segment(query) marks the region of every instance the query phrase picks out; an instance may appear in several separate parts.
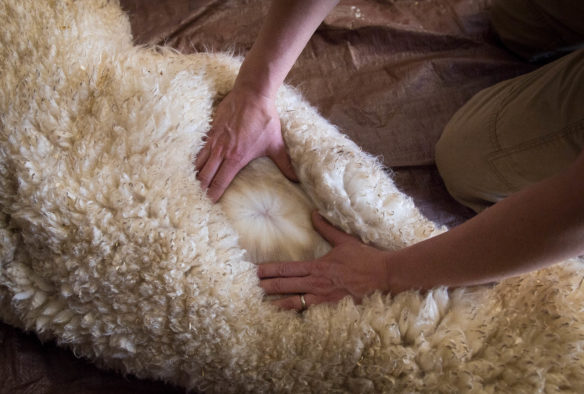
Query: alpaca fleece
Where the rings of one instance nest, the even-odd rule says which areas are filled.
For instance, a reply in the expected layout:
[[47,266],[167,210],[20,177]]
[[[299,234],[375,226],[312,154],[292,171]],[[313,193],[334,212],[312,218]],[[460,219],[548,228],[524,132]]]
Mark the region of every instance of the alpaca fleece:
[[[584,391],[584,364],[582,360],[584,305],[582,263],[573,261],[486,287],[448,291],[442,287],[425,293],[407,292],[396,296],[375,294],[357,306],[348,298],[336,305],[318,305],[301,314],[278,310],[263,300],[254,265],[246,259],[235,231],[220,206],[210,203],[197,183],[192,162],[210,125],[213,100],[224,95],[233,83],[240,61],[221,54],[181,55],[166,49],[133,47],[128,20],[114,0],[0,0],[0,71],[0,317],[6,322],[37,333],[43,339],[52,339],[102,366],[143,377],[163,379],[185,387],[212,392],[529,392]],[[398,249],[443,232],[422,216],[409,198],[398,191],[380,165],[330,125],[293,90],[283,86],[277,100],[287,146],[303,188],[316,208],[333,224],[383,248]]]
[[243,169],[234,180],[221,199],[220,204],[229,221],[239,236],[239,244],[245,251],[245,259],[255,263],[274,261],[309,260],[320,257],[332,248],[314,229],[311,223],[311,212],[315,207],[300,186],[289,181],[268,158],[258,158]]

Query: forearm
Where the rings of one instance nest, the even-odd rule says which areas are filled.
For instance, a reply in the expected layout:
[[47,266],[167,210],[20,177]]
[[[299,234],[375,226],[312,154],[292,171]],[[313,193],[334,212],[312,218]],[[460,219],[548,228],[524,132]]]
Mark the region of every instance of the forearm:
[[388,261],[392,291],[410,288],[430,288],[437,285],[458,286],[486,283],[544,267],[584,253],[584,182],[582,178],[584,171],[584,153],[576,163],[560,174],[532,186],[505,199],[463,224],[441,235],[389,255]]
[[245,58],[236,82],[236,87],[245,87],[269,98],[274,98],[278,89],[315,30],[339,0],[274,0],[271,6],[265,22],[252,48]]

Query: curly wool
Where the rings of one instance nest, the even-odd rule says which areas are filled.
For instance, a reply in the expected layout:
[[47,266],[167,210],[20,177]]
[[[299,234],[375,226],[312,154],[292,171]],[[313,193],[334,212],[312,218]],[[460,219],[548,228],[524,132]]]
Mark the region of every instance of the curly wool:
[[[10,324],[28,329],[106,367],[209,392],[440,392],[466,391],[485,392],[584,391],[584,365],[582,359],[584,299],[579,262],[567,263],[487,287],[451,291],[439,288],[422,295],[410,291],[394,297],[374,294],[357,307],[349,298],[336,305],[314,306],[303,314],[279,311],[263,300],[254,265],[246,260],[236,234],[219,206],[213,205],[205,196],[195,178],[192,161],[210,124],[213,101],[227,92],[234,80],[240,62],[228,56],[215,54],[180,55],[169,50],[132,47],[129,22],[114,0],[1,0],[0,5],[0,172],[0,317]],[[381,247],[398,249],[443,232],[421,215],[409,198],[400,193],[379,164],[331,126],[292,89],[282,87],[277,103],[289,152],[304,189],[321,213],[337,226]]]

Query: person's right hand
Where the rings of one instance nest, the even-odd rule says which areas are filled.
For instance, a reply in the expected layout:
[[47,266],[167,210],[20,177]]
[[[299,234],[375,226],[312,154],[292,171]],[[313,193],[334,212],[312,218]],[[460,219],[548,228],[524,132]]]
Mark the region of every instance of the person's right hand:
[[279,116],[273,100],[249,89],[236,87],[223,99],[216,109],[215,116],[204,147],[200,150],[195,161],[195,167],[198,172],[197,177],[203,189],[207,189],[207,195],[214,202],[218,201],[237,173],[253,159],[263,156],[269,156],[287,178],[298,181],[286,150],[281,131]]

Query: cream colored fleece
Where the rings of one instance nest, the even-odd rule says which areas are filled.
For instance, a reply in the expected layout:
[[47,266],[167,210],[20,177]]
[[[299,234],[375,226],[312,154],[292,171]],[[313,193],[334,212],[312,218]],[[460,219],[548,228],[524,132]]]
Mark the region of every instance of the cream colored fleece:
[[[128,20],[114,0],[0,0],[0,185],[0,319],[36,333],[43,339],[52,339],[105,367],[211,392],[491,392],[584,391],[584,365],[582,358],[584,303],[580,262],[568,263],[488,287],[451,291],[437,289],[422,295],[410,291],[394,297],[375,294],[358,307],[351,301],[313,307],[303,314],[278,311],[263,300],[254,265],[245,260],[235,232],[219,207],[207,200],[195,178],[192,162],[210,123],[214,98],[226,94],[233,82],[240,62],[224,54],[181,55],[169,50],[133,47]],[[398,249],[442,232],[420,214],[408,197],[399,192],[379,164],[329,124],[292,89],[283,87],[277,101],[287,145],[303,188],[323,215],[340,227],[382,247]]]

